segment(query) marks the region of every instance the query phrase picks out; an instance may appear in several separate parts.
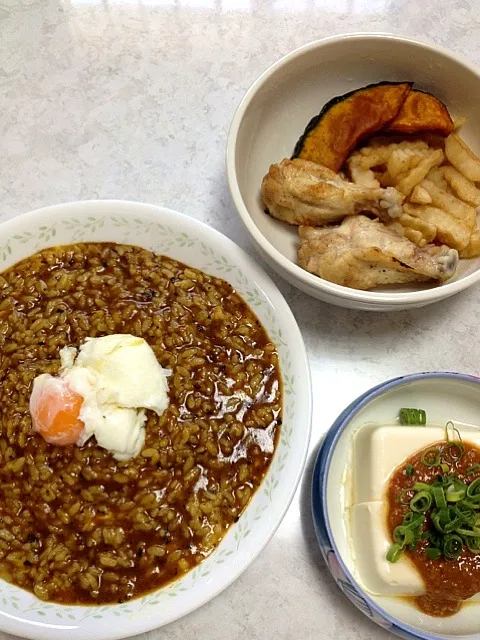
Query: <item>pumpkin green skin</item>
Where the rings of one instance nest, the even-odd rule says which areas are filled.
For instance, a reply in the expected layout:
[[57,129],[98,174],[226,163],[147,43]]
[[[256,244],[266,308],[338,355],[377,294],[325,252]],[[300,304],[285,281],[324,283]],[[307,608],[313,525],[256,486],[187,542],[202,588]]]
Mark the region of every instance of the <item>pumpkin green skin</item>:
[[296,144],[291,159],[298,158],[303,149],[306,141],[309,136],[317,127],[331,108],[349,98],[358,92],[381,86],[393,86],[409,84],[411,88],[413,86],[413,82],[395,82],[381,81],[381,82],[370,84],[354,90],[339,96],[334,97],[326,103],[318,115],[314,116],[309,122]]

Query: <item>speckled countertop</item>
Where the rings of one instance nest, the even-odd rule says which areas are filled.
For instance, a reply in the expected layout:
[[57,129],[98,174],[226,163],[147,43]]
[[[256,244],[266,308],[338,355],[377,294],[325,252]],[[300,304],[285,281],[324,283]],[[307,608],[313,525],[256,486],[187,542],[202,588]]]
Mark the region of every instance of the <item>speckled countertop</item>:
[[[232,114],[248,86],[267,66],[292,49],[319,37],[351,31],[385,31],[433,40],[463,54],[480,66],[479,14],[476,0],[71,0],[0,0],[0,221],[43,205],[88,198],[121,198],[164,204],[209,223],[255,254],[246,233],[238,219],[227,188],[224,163],[226,137]],[[390,637],[355,610],[336,587],[318,556],[309,511],[309,488],[313,458],[323,431],[348,402],[375,383],[399,374],[438,369],[480,373],[477,327],[480,310],[479,287],[423,310],[375,315],[327,306],[304,295],[272,275],[293,309],[304,335],[312,368],[315,399],[311,455],[303,483],[280,529],[262,554],[234,585],[197,612],[165,628],[144,635],[152,640],[235,639],[262,640],[318,639],[375,640]]]

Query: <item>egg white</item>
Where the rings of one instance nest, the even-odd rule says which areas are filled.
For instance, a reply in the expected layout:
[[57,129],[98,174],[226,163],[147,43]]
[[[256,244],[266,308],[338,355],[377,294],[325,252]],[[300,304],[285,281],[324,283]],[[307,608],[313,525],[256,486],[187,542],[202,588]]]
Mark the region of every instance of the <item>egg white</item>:
[[167,373],[159,364],[152,349],[143,339],[127,334],[117,334],[98,338],[88,338],[78,351],[71,347],[65,347],[60,353],[62,367],[60,373],[72,390],[82,396],[83,402],[79,416],[86,427],[76,443],[81,447],[94,435],[99,446],[109,450],[117,460],[126,460],[139,454],[144,445],[146,416],[145,409],[154,410],[160,417],[169,405]]

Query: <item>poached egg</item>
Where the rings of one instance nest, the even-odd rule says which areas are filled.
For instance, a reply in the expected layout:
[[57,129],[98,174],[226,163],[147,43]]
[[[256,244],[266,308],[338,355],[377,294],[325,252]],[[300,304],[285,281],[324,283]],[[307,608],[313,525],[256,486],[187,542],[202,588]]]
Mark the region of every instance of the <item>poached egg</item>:
[[98,445],[110,451],[117,460],[125,460],[138,455],[144,445],[145,435],[146,410],[152,410],[160,417],[169,405],[167,371],[160,366],[153,351],[144,339],[128,334],[116,334],[97,338],[87,338],[78,351],[73,347],[64,347],[60,352],[61,368],[58,376],[43,374],[35,378],[30,399],[30,411],[34,428],[48,443],[60,446],[75,444],[81,446],[94,435]]

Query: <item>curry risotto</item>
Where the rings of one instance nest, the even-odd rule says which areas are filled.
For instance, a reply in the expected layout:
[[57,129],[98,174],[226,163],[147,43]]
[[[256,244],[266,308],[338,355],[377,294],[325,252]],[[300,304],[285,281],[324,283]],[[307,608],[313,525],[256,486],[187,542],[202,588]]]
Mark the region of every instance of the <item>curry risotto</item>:
[[[227,282],[173,260],[136,247],[106,243],[86,243],[49,249],[38,253],[0,274],[0,576],[45,600],[66,604],[99,604],[123,602],[158,588],[196,566],[217,546],[231,524],[237,520],[264,477],[274,453],[282,417],[282,390],[277,351],[255,314]],[[172,371],[169,380],[170,406],[160,418],[149,410],[144,448],[139,455],[127,461],[118,461],[92,439],[83,446],[57,447],[46,443],[33,429],[28,407],[34,378],[43,373],[58,373],[60,348],[80,345],[86,338],[126,332],[144,338],[152,348],[161,366]]]

